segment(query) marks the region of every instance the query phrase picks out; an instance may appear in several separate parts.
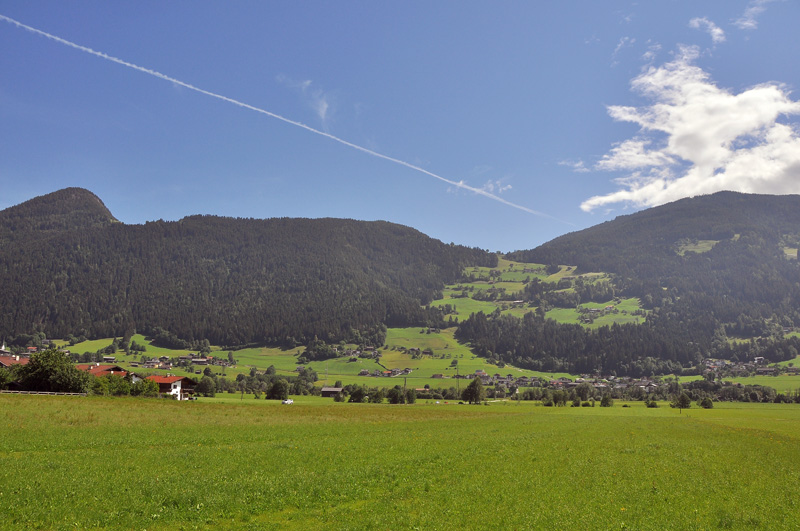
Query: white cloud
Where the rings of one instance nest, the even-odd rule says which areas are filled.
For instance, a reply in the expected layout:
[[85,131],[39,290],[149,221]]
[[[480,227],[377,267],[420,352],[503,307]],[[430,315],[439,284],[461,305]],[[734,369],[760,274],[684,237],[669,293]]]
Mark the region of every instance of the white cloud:
[[613,119],[638,124],[640,129],[636,136],[615,146],[594,167],[600,170],[629,172],[615,182],[621,187],[613,193],[593,197],[583,202],[581,208],[586,211],[612,204],[627,203],[639,206],[654,206],[682,198],[724,190],[775,194],[800,193],[800,134],[792,124],[780,122],[781,118],[800,114],[800,103],[791,99],[786,88],[778,83],[767,83],[755,86],[736,94],[715,85],[706,72],[694,64],[699,52],[696,47],[682,47],[674,60],[659,67],[649,67],[632,81],[632,89],[650,99],[652,104],[644,107],[610,106],[607,111]]
[[559,165],[569,167],[575,172],[580,173],[586,173],[590,171],[590,169],[586,167],[584,161],[580,160],[563,160],[558,163]]
[[499,194],[507,191],[513,188],[511,185],[504,185],[500,179],[494,181],[490,180],[481,187],[481,190],[491,193],[495,193]]
[[329,96],[320,89],[312,88],[312,80],[294,81],[283,74],[279,74],[276,78],[280,83],[288,87],[298,90],[304,97],[307,103],[325,126],[329,115],[330,105],[329,100]]
[[758,26],[757,18],[761,13],[765,11],[767,4],[776,0],[752,0],[747,6],[742,16],[733,22],[734,25],[743,30],[755,30]]
[[626,47],[631,46],[636,42],[635,38],[625,36],[620,39],[617,45],[614,50],[613,55],[618,55],[619,51]]
[[694,18],[690,20],[689,25],[691,28],[706,31],[711,36],[713,44],[718,44],[726,41],[725,32],[713,22],[703,16],[702,18]]
[[646,52],[642,55],[642,59],[647,63],[652,63],[655,59],[658,53],[661,51],[662,47],[659,43],[651,43],[648,40],[648,48]]

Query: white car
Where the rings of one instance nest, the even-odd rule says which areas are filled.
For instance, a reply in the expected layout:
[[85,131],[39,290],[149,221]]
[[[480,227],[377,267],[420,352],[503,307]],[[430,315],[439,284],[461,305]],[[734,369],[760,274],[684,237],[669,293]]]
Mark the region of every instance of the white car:
[[293,399],[284,399],[282,402],[282,404],[293,404]]

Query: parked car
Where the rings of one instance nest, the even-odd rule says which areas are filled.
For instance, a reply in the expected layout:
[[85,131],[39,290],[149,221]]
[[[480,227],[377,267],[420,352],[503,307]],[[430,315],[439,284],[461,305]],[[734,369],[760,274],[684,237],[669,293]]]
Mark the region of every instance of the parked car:
[[282,404],[293,404],[293,399],[289,399],[291,398],[287,399],[284,399],[282,402]]

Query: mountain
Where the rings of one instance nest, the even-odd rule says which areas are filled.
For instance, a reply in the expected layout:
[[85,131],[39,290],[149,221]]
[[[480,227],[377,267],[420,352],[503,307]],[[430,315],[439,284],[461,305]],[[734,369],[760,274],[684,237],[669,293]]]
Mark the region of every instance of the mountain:
[[107,226],[117,221],[99,198],[87,190],[79,188],[68,188],[35,198],[18,205],[0,211],[0,245],[16,238],[37,239],[65,231],[86,229]]
[[616,285],[622,295],[641,297],[647,308],[662,307],[667,300],[695,299],[694,306],[705,306],[726,324],[744,314],[750,317],[768,319],[774,314],[784,317],[783,322],[800,324],[800,270],[797,259],[797,249],[800,244],[800,196],[774,196],[722,192],[711,195],[686,199],[626,216],[580,231],[561,236],[533,250],[510,253],[509,258],[526,261],[577,265],[579,272],[602,271],[614,273]]
[[466,264],[496,264],[497,256],[481,250],[445,244],[410,228],[386,222],[367,222],[337,219],[238,219],[197,215],[174,222],[159,221],[130,226],[117,221],[98,198],[86,190],[70,188],[32,200],[0,212],[0,297],[4,310],[0,315],[0,335],[8,337],[40,330],[50,337],[80,336],[95,337],[119,336],[131,331],[163,330],[188,342],[207,339],[216,344],[231,345],[259,342],[291,346],[318,337],[327,341],[377,339],[383,325],[409,326],[440,323],[441,313],[423,308],[444,286],[458,278]]
[[671,267],[681,265],[680,256],[674,251],[686,240],[729,240],[736,235],[758,235],[776,243],[783,237],[789,237],[788,243],[794,244],[800,229],[800,195],[779,196],[748,194],[733,192],[719,192],[711,195],[688,198],[628,215],[579,231],[564,235],[531,250],[510,253],[509,257],[516,260],[544,263],[561,263],[575,265],[583,271],[597,270],[623,274],[642,274],[649,264],[667,261]]
[[[561,236],[535,249],[510,253],[507,258],[527,262],[576,265],[578,275],[551,285],[533,282],[526,287],[524,299],[539,307],[575,307],[576,303],[595,301],[597,292],[619,297],[638,297],[648,314],[644,324],[606,327],[591,332],[577,325],[561,325],[530,314],[524,322],[505,316],[476,316],[460,323],[458,338],[471,342],[477,352],[533,369],[618,373],[634,375],[678,371],[708,357],[743,360],[761,356],[773,361],[793,359],[800,349],[800,340],[783,333],[800,326],[800,266],[796,257],[800,242],[800,196],[772,196],[722,192],[716,194],[686,199],[632,214],[590,228]],[[591,277],[579,277],[584,272],[611,272],[611,280],[600,286],[592,284]]]

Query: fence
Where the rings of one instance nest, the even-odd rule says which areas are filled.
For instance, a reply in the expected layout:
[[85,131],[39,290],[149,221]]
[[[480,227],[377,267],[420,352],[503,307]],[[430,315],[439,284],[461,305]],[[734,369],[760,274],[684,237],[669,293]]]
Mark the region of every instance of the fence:
[[55,392],[47,392],[25,391],[0,390],[0,394],[17,394],[40,395],[46,395],[69,396],[87,396],[87,393],[77,393]]

